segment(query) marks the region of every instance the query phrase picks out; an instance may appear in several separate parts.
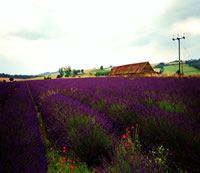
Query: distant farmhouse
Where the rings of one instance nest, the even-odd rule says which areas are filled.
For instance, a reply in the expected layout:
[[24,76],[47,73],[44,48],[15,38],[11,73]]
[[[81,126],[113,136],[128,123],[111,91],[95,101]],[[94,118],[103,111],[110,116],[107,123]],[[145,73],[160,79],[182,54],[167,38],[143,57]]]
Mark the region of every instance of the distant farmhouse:
[[126,65],[118,66],[112,68],[110,73],[109,76],[113,76],[117,77],[124,76],[122,77],[131,76],[138,76],[146,74],[154,74],[156,73],[152,67],[149,62],[141,62],[143,63],[130,64]]

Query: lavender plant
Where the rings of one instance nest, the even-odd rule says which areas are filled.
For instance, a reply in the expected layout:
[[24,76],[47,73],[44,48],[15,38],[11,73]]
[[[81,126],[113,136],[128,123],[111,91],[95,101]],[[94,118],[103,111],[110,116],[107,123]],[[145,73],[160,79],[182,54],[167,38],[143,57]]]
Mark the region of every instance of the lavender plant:
[[[112,129],[116,130],[115,136],[119,139],[123,129],[133,123],[139,124],[140,128],[139,136],[142,147],[142,152],[145,153],[152,149],[153,146],[159,147],[161,145],[169,149],[169,154],[166,159],[167,164],[173,168],[175,172],[179,168],[174,168],[177,166],[189,171],[196,171],[200,169],[199,164],[200,153],[198,148],[200,136],[200,124],[199,126],[200,118],[200,101],[199,97],[200,91],[200,78],[139,78],[135,77],[133,81],[128,78],[96,78],[74,79],[65,80],[65,79],[42,81],[32,81],[31,85],[33,90],[38,90],[34,93],[38,99],[37,102],[44,106],[42,102],[56,93],[80,102],[76,107],[80,107],[83,103],[89,110],[95,110],[99,113],[103,114],[112,125]],[[60,113],[54,114],[63,118],[66,116],[65,107],[59,109]],[[76,110],[69,107],[66,108],[72,112]],[[39,92],[39,88],[43,88],[42,94]],[[82,121],[80,118],[75,121]],[[50,125],[52,122],[48,121]],[[50,108],[50,114],[52,111]]]
[[38,126],[38,122],[32,101],[28,92],[25,82],[21,82],[19,87],[7,101],[1,114],[1,118],[0,133],[1,133],[0,138],[1,143],[0,144],[0,172],[14,172],[18,173],[18,172],[22,173],[29,172],[47,172],[47,161],[45,157],[45,149],[40,137],[40,132]]

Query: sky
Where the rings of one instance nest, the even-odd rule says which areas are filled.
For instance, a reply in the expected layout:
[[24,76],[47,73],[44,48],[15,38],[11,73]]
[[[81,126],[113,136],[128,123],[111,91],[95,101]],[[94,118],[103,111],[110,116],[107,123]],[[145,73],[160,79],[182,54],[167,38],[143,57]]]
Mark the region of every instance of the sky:
[[60,67],[69,66],[73,69],[87,69],[100,68],[100,66],[107,67],[111,65],[115,66],[135,63],[148,61],[152,64],[162,62],[168,62],[178,60],[178,41],[172,41],[172,38],[182,37],[185,33],[185,40],[181,40],[181,60],[200,59],[200,5],[199,0],[126,0],[42,0],[7,0],[1,2],[0,9],[0,73],[33,75],[45,72],[56,72]]

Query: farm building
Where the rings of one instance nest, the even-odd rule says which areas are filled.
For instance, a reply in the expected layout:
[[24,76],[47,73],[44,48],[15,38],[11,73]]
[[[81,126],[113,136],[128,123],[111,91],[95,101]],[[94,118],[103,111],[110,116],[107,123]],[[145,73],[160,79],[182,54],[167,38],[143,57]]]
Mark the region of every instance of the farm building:
[[112,68],[110,73],[109,76],[117,76],[115,77],[120,76],[138,76],[146,74],[154,74],[156,73],[153,69],[149,62],[141,62],[143,63],[130,64],[126,65],[118,66]]

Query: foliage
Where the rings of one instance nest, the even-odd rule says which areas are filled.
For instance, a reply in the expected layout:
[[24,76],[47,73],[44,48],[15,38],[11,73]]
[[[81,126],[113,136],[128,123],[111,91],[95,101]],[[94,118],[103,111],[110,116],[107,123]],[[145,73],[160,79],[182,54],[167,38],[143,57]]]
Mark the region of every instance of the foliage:
[[157,65],[153,67],[155,68],[163,68],[165,65],[166,64],[162,62]]
[[103,66],[100,66],[100,70],[103,70]]
[[66,66],[68,67],[64,67],[65,77],[69,77],[71,73],[71,66]]
[[55,77],[57,78],[61,78],[63,77],[59,74]]
[[[49,141],[54,147],[52,153],[49,149],[45,150],[51,156],[49,162],[52,172],[92,172],[91,169],[96,167],[96,171],[105,172],[132,172],[136,170],[139,172],[199,172],[200,168],[200,132],[200,109],[199,104],[200,82],[199,78],[190,78],[186,77],[178,78],[169,77],[165,78],[149,77],[121,78],[107,77],[103,78],[86,78],[63,80],[65,79],[45,80],[37,80],[28,82],[31,92],[42,118],[44,130],[47,134],[41,134],[47,137]],[[16,115],[16,109],[20,109],[21,112],[27,112],[30,118],[30,112],[34,112],[32,108],[26,111],[28,106],[25,100],[15,97],[15,93],[21,90],[26,91],[25,88],[18,89],[22,82],[10,83],[0,84],[0,111],[1,117],[7,112],[3,118],[6,123],[13,110]],[[0,130],[5,129],[1,134],[6,134],[1,141],[20,141],[25,137],[30,140],[29,135],[20,137],[20,132],[16,131],[15,139],[4,140],[9,133],[8,128],[4,124],[0,126]],[[77,164],[69,165],[67,159],[70,158],[86,165],[79,169]],[[18,123],[22,127],[27,124],[28,120],[23,119]],[[23,151],[16,143],[14,152]],[[135,124],[134,130],[127,129]],[[26,92],[19,92],[20,98]],[[5,152],[2,160],[7,158]],[[0,145],[5,149],[5,143]],[[12,109],[12,105],[19,108]],[[13,121],[9,121],[11,127]],[[11,104],[12,98],[15,98]],[[86,169],[90,166],[90,170]]]
[[185,62],[187,64],[192,67],[196,68],[196,69],[200,70],[200,59],[196,60],[189,60]]
[[72,70],[73,75],[78,75],[76,74],[80,71],[74,69],[73,72]]
[[[74,101],[63,96],[58,94],[54,94],[46,98],[41,109],[41,114],[44,118],[47,123],[47,127],[49,132],[51,132],[46,134],[51,136],[50,138],[54,143],[58,143],[58,149],[62,145],[61,141],[66,141],[69,148],[74,152],[75,156],[79,157],[80,159],[88,164],[88,166],[97,165],[101,164],[98,158],[102,155],[106,155],[110,147],[110,136],[108,136],[106,129],[108,130],[108,127],[107,127],[101,123],[106,123],[106,120],[100,119],[96,122],[95,117],[96,117],[95,112],[92,116],[92,111],[86,107],[78,106],[76,101]],[[89,111],[91,117],[87,116]],[[105,129],[103,129],[101,125],[103,125]],[[53,123],[50,123],[50,118]],[[60,133],[57,132],[59,128]],[[62,108],[65,107],[65,109]]]
[[12,77],[9,78],[10,81],[14,81],[14,78]]
[[11,83],[10,87],[19,85],[15,91],[15,87],[13,87],[13,93],[11,98],[7,100],[6,104],[3,109],[3,113],[1,114],[0,131],[1,135],[0,136],[0,157],[1,163],[0,168],[0,172],[27,172],[28,168],[33,172],[47,172],[47,160],[45,157],[45,148],[40,137],[40,132],[38,126],[38,122],[32,101],[26,86],[26,82],[17,82],[15,83]]
[[[134,136],[130,136],[130,130],[126,128],[126,135],[122,135],[122,139],[121,139],[119,144],[116,146],[112,162],[109,162],[104,159],[103,162],[103,168],[99,168],[97,169],[101,171],[99,172],[110,172],[108,173],[117,172],[163,172],[162,168],[159,165],[159,163],[156,163],[154,157],[151,161],[145,156],[140,153],[138,146],[140,146],[138,136],[138,132],[136,127],[136,131]],[[133,125],[131,130],[135,130]]]
[[48,77],[44,76],[44,80],[52,79],[50,76],[46,76]]
[[160,71],[157,73],[161,74],[165,71],[164,70],[163,68],[160,68]]
[[59,71],[60,77],[59,78],[63,77],[64,73],[64,69],[63,68],[59,68],[58,73]]
[[35,77],[39,77],[39,75],[12,75],[8,74],[0,73],[0,77],[9,78],[11,77],[16,78],[23,79],[27,79]]
[[95,75],[96,76],[108,76],[110,72],[109,70],[103,70],[101,71],[97,71]]

